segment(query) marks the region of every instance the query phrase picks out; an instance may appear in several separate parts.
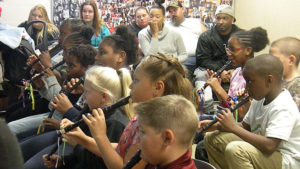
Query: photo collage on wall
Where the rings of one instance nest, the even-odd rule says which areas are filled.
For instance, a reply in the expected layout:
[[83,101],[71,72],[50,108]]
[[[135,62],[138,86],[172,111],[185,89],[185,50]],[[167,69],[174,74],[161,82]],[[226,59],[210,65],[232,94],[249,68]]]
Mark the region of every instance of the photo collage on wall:
[[[96,4],[97,3],[99,14],[106,24],[110,31],[110,32],[114,32],[116,27],[122,24],[131,24],[134,20],[135,9],[140,6],[143,6],[149,9],[155,4],[154,0],[95,0]],[[227,4],[233,6],[233,0],[178,0],[181,1],[186,10],[186,17],[198,18],[209,28],[213,27],[214,18],[214,14],[216,9],[218,5],[223,4]],[[58,28],[64,19],[71,18],[79,18],[79,12],[80,4],[86,0],[52,0],[53,22]],[[171,0],[167,0],[163,5],[166,7]],[[167,19],[169,18],[166,12]]]

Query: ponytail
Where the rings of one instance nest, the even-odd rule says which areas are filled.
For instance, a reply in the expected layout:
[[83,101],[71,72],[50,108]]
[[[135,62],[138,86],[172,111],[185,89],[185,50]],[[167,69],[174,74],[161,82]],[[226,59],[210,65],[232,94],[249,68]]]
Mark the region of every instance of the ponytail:
[[[122,68],[117,71],[120,79],[122,91],[122,97],[126,97],[130,95],[130,91],[129,86],[131,85],[132,81],[131,75],[130,71],[126,68]],[[133,115],[132,107],[132,103],[130,101],[129,104],[125,105],[123,108],[123,109],[128,118],[131,119]]]

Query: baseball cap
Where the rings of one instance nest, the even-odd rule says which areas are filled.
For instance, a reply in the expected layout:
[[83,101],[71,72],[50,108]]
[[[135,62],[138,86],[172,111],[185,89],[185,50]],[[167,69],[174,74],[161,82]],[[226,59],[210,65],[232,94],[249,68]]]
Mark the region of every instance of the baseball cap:
[[234,11],[232,7],[228,5],[226,5],[222,4],[224,5],[219,5],[217,8],[216,13],[215,11],[215,15],[222,14],[226,14],[231,16],[235,19],[233,20],[237,20],[235,18]]
[[175,8],[179,7],[183,7],[182,6],[181,2],[178,2],[178,0],[171,0],[170,3],[169,3],[167,8],[165,9],[168,11],[170,7],[177,7]]

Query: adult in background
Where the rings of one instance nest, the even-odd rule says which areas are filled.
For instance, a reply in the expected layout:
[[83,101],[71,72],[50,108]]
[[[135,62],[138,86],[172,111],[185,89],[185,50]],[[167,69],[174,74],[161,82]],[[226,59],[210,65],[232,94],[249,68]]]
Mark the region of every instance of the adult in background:
[[165,54],[169,54],[178,59],[181,63],[187,60],[187,54],[182,38],[179,33],[176,32],[164,23],[165,19],[165,9],[162,5],[163,2],[164,4],[164,0],[156,0],[157,4],[151,7],[150,11],[150,15],[149,26],[139,32],[138,37],[143,53],[146,56],[153,54],[161,53]]
[[104,37],[105,37],[111,34],[110,33],[103,20],[102,21],[99,15],[98,10],[96,3],[92,0],[88,0],[81,4],[80,9],[80,18],[84,21],[86,25],[90,25],[94,30],[94,34],[91,39],[91,42],[92,46],[97,47]]
[[59,31],[57,27],[53,24],[51,23],[47,13],[46,8],[42,5],[35,5],[31,10],[28,19],[28,21],[26,21],[20,24],[18,27],[23,27],[28,29],[26,30],[32,39],[33,39],[37,49],[39,49],[38,45],[41,43],[42,43],[43,35],[43,24],[41,23],[34,23],[32,26],[28,27],[28,23],[32,21],[39,20],[46,22],[47,26],[47,40],[50,41],[57,40],[59,35]]
[[[228,5],[221,5],[217,7],[216,14],[215,25],[212,29],[207,31],[200,35],[197,46],[196,53],[196,64],[197,68],[194,73],[195,77],[196,77],[196,81],[195,85],[197,89],[201,89],[204,85],[207,80],[205,76],[207,68],[215,72],[219,69],[228,61],[228,56],[227,56],[225,48],[227,44],[229,37],[234,33],[240,30],[234,23],[235,21],[234,11],[232,7]],[[212,94],[210,87],[206,87],[208,88],[204,91],[205,95],[205,102],[204,109],[210,111],[212,104]],[[221,79],[226,78],[224,77],[229,75],[225,74],[231,71],[223,71],[221,74]],[[226,70],[233,69],[232,63]],[[223,84],[223,87],[226,88],[226,85]]]
[[142,7],[138,7],[135,11],[135,21],[129,25],[127,26],[128,30],[134,33],[135,33],[136,36],[138,36],[138,33],[144,28],[148,26],[149,17],[149,13],[146,7],[140,6]]
[[171,20],[171,21],[166,23],[171,27],[175,29],[174,30],[180,34],[182,38],[188,55],[188,59],[182,64],[186,66],[190,73],[193,73],[196,68],[196,56],[195,56],[198,39],[201,33],[206,31],[206,27],[202,24],[200,20],[195,18],[185,18],[184,16],[185,12],[185,8],[182,5],[178,0],[172,0],[169,4],[167,8],[167,10],[170,16]]

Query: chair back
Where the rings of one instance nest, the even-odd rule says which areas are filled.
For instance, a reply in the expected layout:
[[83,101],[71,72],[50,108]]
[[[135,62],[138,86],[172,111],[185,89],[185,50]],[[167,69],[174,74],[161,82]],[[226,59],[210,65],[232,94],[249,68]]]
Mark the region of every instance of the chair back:
[[216,169],[214,166],[204,161],[196,159],[193,159],[196,167],[198,169]]

